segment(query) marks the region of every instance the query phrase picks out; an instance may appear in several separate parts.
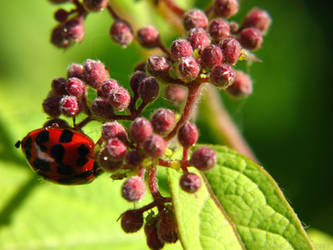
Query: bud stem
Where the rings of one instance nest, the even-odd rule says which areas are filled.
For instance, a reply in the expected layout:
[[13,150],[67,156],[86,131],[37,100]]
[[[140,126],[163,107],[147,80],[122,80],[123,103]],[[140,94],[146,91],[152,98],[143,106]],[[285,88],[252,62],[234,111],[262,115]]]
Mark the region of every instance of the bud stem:
[[184,15],[185,11],[174,2],[174,0],[163,0],[166,6],[176,14],[177,16],[182,17]]

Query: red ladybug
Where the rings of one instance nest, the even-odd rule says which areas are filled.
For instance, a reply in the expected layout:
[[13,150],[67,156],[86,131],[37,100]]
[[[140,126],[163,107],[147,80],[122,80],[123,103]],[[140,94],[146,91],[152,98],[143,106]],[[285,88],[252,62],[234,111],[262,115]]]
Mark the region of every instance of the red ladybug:
[[48,127],[35,130],[29,133],[24,137],[22,141],[17,143],[16,147],[20,146],[27,160],[35,172],[47,180],[56,183],[68,185],[82,184],[91,183],[101,171],[98,167],[94,159],[94,142],[86,135],[77,131],[70,129]]

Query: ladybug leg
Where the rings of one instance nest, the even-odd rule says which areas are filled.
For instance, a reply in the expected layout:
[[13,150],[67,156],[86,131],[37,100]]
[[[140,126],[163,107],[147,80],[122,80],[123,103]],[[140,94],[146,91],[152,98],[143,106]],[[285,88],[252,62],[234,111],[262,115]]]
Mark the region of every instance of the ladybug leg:
[[21,144],[21,141],[20,140],[16,142],[15,145],[16,148],[20,148]]

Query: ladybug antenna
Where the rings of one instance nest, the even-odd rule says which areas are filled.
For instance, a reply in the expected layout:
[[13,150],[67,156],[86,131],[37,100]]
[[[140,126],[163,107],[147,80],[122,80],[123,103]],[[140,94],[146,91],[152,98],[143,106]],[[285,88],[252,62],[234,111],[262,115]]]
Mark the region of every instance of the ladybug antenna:
[[16,148],[20,148],[21,144],[21,141],[20,140],[16,142],[15,145]]

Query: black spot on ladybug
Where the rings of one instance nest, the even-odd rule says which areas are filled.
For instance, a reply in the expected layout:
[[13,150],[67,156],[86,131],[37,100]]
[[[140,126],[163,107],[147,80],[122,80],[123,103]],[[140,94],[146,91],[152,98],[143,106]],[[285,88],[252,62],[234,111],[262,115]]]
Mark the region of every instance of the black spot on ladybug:
[[57,182],[57,183],[67,185],[75,184],[75,179],[69,178],[60,178],[62,179],[58,179]]
[[84,157],[79,157],[76,162],[76,164],[80,167],[84,166],[88,161],[88,158]]
[[61,134],[59,140],[60,143],[68,143],[72,141],[72,136],[73,138],[74,133],[68,130],[64,129]]
[[63,159],[65,151],[64,147],[60,144],[55,144],[57,145],[52,146],[50,150],[50,156],[54,158],[56,162],[61,163]]
[[93,171],[89,170],[87,171],[86,171],[75,176],[76,177],[80,179],[83,179],[88,177],[93,174]]
[[27,139],[22,147],[23,147],[25,155],[26,155],[27,160],[30,160],[31,158],[32,141],[31,137],[27,137],[29,138]]
[[81,156],[79,157],[84,157],[88,154],[90,153],[90,149],[84,144],[81,144],[78,148],[77,150],[79,155]]
[[43,171],[46,172],[50,170],[50,165],[49,161],[42,159],[38,158],[34,160],[32,166],[33,164],[33,167],[37,170]]
[[69,165],[60,164],[57,168],[57,172],[62,175],[73,175],[74,173],[74,172],[73,168]]
[[[36,137],[36,143],[40,146],[46,143],[47,141],[48,143],[49,137],[49,131],[45,130],[42,130]],[[46,151],[41,150],[44,152]]]
[[44,145],[39,145],[39,147],[40,151],[45,152],[47,152],[47,147]]

